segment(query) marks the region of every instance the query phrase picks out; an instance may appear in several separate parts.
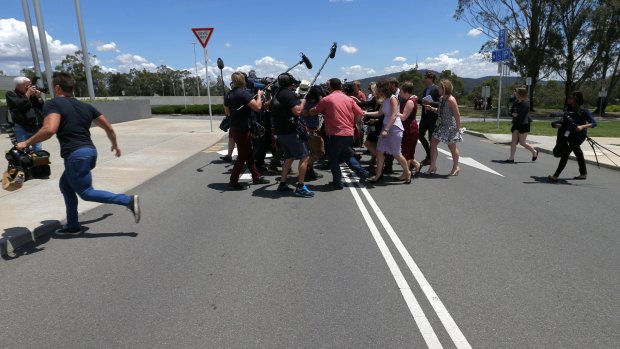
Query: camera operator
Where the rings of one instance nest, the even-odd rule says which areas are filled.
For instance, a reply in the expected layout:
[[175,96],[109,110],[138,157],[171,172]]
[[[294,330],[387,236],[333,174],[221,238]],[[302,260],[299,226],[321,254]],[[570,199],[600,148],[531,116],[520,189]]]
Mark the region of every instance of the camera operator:
[[557,183],[559,176],[565,167],[568,161],[571,152],[574,153],[578,163],[580,175],[572,178],[578,180],[585,180],[587,176],[587,171],[584,156],[580,146],[587,139],[587,129],[596,127],[597,123],[588,109],[583,108],[584,99],[581,91],[574,91],[567,99],[567,106],[563,117],[561,121],[552,122],[553,127],[558,129],[557,143],[556,148],[561,148],[560,160],[558,167],[553,175],[548,176],[549,183]]
[[[22,142],[28,139],[42,127],[43,123],[42,112],[43,104],[43,100],[40,92],[35,85],[32,85],[30,80],[26,77],[16,77],[14,80],[15,90],[6,92],[6,100],[10,113],[15,135],[18,142]],[[33,144],[33,148],[36,152],[42,150],[42,143]]]
[[296,81],[290,73],[283,73],[278,76],[278,83],[280,88],[272,98],[271,107],[271,118],[278,144],[284,155],[285,160],[282,166],[281,178],[277,191],[282,192],[293,191],[288,186],[286,181],[289,170],[294,160],[299,160],[298,173],[298,180],[294,192],[296,196],[309,198],[314,197],[314,193],[307,188],[305,184],[305,176],[307,168],[308,158],[308,151],[304,142],[298,135],[297,130],[298,121],[305,104],[305,100],[299,100],[294,92]]
[[233,88],[226,96],[224,103],[226,115],[230,115],[231,120],[229,133],[233,138],[238,150],[238,155],[234,163],[228,186],[229,190],[240,190],[245,188],[238,181],[244,164],[246,164],[251,173],[254,184],[267,184],[269,181],[261,177],[255,165],[252,155],[252,148],[250,132],[251,122],[251,110],[256,111],[260,111],[262,103],[261,99],[264,92],[259,91],[254,99],[246,87],[246,79],[243,73],[239,72],[234,72],[231,77]]

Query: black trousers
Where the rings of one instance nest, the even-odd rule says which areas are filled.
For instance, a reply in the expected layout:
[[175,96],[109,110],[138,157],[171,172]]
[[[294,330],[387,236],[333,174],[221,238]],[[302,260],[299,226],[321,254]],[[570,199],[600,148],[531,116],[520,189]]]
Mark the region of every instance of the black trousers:
[[[426,153],[426,159],[430,160],[430,141],[435,128],[436,121],[436,117],[426,117],[421,119],[419,126],[419,139]],[[428,138],[425,137],[426,132],[428,132]]]
[[570,150],[566,152],[561,158],[557,168],[554,174],[554,177],[558,177],[564,169],[568,161],[571,152],[574,153],[578,163],[580,175],[587,175],[586,162],[582,151],[580,146],[585,140],[585,138],[580,137],[578,138],[569,138],[568,142]]

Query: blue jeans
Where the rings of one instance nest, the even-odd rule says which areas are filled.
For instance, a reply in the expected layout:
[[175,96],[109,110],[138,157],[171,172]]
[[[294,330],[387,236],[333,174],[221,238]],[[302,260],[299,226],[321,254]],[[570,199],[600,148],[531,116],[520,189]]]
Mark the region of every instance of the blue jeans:
[[353,136],[328,136],[327,153],[330,169],[331,170],[334,184],[342,184],[342,174],[340,168],[340,161],[344,161],[349,167],[352,170],[360,177],[366,177],[370,174],[359,163],[350,149],[354,142]]
[[[27,131],[21,126],[17,124],[14,124],[13,127],[14,132],[17,140],[17,142],[21,142],[25,141],[31,137],[34,134]],[[32,146],[32,147],[34,151],[38,151],[42,150],[42,143],[40,142],[33,145]]]
[[83,147],[74,151],[64,159],[65,170],[62,175],[59,182],[59,186],[64,198],[66,209],[67,223],[67,227],[71,228],[75,228],[79,227],[78,218],[78,201],[77,196],[86,201],[123,205],[126,206],[131,202],[131,197],[124,194],[117,194],[101,190],[97,190],[92,187],[92,177],[91,170],[96,167],[97,153],[96,148],[90,147]]

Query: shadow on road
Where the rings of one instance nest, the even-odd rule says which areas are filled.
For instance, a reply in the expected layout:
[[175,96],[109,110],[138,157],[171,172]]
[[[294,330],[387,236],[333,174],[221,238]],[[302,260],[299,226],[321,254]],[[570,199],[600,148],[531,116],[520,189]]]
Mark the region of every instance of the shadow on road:
[[53,233],[55,230],[62,227],[61,221],[53,220],[42,221],[40,226],[34,229],[32,233],[27,227],[14,227],[6,229],[2,236],[8,238],[11,244],[20,246],[11,251],[2,250],[2,259],[7,260],[12,260],[24,256],[33,254],[45,250],[42,246],[52,239],[64,240],[64,239],[87,238],[116,237],[122,236],[131,237],[135,237],[139,234],[133,232],[101,233],[86,233],[90,228],[84,225],[99,222],[113,215],[107,212],[100,217],[90,220],[79,222],[83,230],[82,234],[75,236],[58,236]]

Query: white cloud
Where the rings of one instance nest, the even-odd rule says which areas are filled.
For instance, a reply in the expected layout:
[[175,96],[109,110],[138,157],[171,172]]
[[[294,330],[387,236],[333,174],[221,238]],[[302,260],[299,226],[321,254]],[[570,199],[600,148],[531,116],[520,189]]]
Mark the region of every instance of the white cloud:
[[341,70],[345,76],[345,77],[349,78],[353,78],[356,79],[368,77],[376,75],[376,71],[372,68],[364,67],[360,65],[352,65],[354,66],[346,67],[341,67]]
[[342,45],[341,47],[344,52],[348,54],[354,54],[359,50],[356,47],[348,45]]
[[126,72],[133,68],[140,70],[146,69],[148,71],[152,71],[156,70],[157,66],[156,64],[150,62],[146,59],[138,55],[133,55],[128,53],[126,54],[117,55],[116,60],[118,63],[117,67],[119,71]]
[[453,52],[441,54],[436,57],[428,57],[419,63],[419,69],[428,69],[440,72],[444,70],[450,70],[461,77],[475,78],[497,74],[497,65],[489,62],[488,57],[482,54],[476,53],[464,58],[450,57],[454,56]]
[[224,44],[225,48],[231,48],[232,46],[232,44],[228,42],[227,42]]
[[108,43],[104,43],[100,41],[96,41],[92,44],[94,44],[96,48],[96,51],[101,52],[120,52],[115,42]]
[[407,58],[400,56],[398,56],[394,58],[393,61],[396,62],[403,62],[407,61]]
[[[33,64],[27,32],[25,23],[13,18],[0,19],[0,69],[9,75],[17,75],[21,69],[34,66]],[[46,39],[52,65],[54,67],[59,64],[62,59],[68,54],[72,55],[79,50],[78,46],[71,44],[63,44],[60,40],[55,40],[46,32]],[[37,28],[33,27],[35,40],[40,51],[39,37]]]
[[473,28],[475,29],[471,29],[467,34],[467,36],[472,37],[476,37],[483,33],[483,29],[481,28]]
[[399,66],[394,65],[384,68],[385,73],[388,74],[405,71],[415,68],[416,65],[414,64],[410,64],[404,63],[400,66]]

